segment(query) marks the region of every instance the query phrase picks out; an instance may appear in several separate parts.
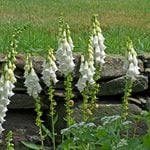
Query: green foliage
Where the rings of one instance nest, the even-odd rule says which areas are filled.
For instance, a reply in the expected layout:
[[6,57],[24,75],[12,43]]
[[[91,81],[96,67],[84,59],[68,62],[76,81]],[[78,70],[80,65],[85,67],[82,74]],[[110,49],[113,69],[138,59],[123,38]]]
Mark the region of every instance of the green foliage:
[[[47,146],[42,147],[41,145],[34,144],[35,143],[27,142],[27,141],[22,141],[22,144],[29,149],[28,150],[54,150],[51,147],[47,147]],[[44,149],[43,149],[44,148]]]
[[6,150],[14,150],[13,138],[13,134],[12,131],[9,131],[7,135],[6,136],[6,140],[5,138],[6,142]]
[[38,145],[30,142],[24,141],[22,141],[22,145],[23,144],[27,147],[34,150],[43,150],[41,145]]
[[85,149],[92,150],[102,149],[103,150],[116,149],[118,150],[119,148],[126,147],[128,140],[125,136],[123,137],[121,137],[121,132],[125,130],[128,130],[128,127],[130,122],[124,122],[121,120],[121,116],[110,116],[102,118],[101,117],[102,125],[98,126],[91,122],[92,123],[87,123],[83,122],[77,123],[73,125],[68,128],[62,130],[61,133],[62,135],[66,137],[71,134],[70,138],[63,141],[62,142],[59,147],[59,149],[64,150],[68,148],[68,143],[70,147],[75,150],[81,150]]
[[81,92],[83,98],[82,109],[82,119],[83,121],[87,121],[90,115],[92,115],[92,112],[90,111],[88,103],[89,103],[89,91],[88,84],[87,87],[83,90],[82,94]]
[[57,121],[58,117],[59,116],[54,113],[56,113],[55,110],[57,104],[53,97],[54,97],[54,90],[53,83],[51,82],[48,93],[49,97],[50,105],[50,110],[51,124],[52,131],[50,133],[45,127],[44,130],[45,131],[47,132],[44,132],[48,134],[51,139],[53,144],[53,150],[57,149],[56,148],[55,143],[55,135],[56,137],[55,129],[55,125]]
[[65,119],[67,123],[67,126],[69,126],[73,124],[74,123],[73,110],[74,109],[72,109],[74,105],[74,101],[72,99],[74,95],[73,96],[72,88],[72,84],[73,78],[71,73],[69,73],[65,78],[64,84],[65,86],[65,101],[66,113],[66,117]]
[[[148,133],[142,137],[137,137],[131,136],[129,137],[127,133],[133,124],[131,121],[124,121],[121,116],[115,115],[117,116],[106,116],[102,118],[101,119],[102,125],[95,125],[93,122],[89,123],[81,122],[73,125],[68,128],[62,130],[61,133],[63,137],[68,137],[66,136],[71,135],[69,139],[68,138],[63,140],[62,142],[58,147],[58,149],[62,150],[66,150],[69,148],[68,147],[73,150],[81,150],[86,149],[91,150],[95,150],[99,149],[104,150],[127,150],[125,149],[132,150],[148,150],[150,147],[149,142],[150,144],[150,133]],[[149,118],[146,118],[150,115],[147,115],[144,120],[149,120]],[[143,116],[139,116],[142,120],[143,120]]]
[[97,94],[100,90],[100,86],[101,87],[99,83],[98,83],[100,79],[101,69],[101,67],[97,66],[96,67],[96,72],[95,70],[94,80],[95,82],[93,86],[92,87],[91,86],[89,91],[90,99],[90,110],[93,111],[94,110],[96,106]]
[[[92,122],[87,123],[85,122],[76,123],[72,125],[67,128],[61,130],[62,138],[62,142],[57,147],[58,150],[81,150],[85,149],[90,150],[95,150],[99,149],[104,150],[126,150],[126,149],[130,150],[134,150],[136,146],[136,150],[149,150],[150,146],[149,144],[150,138],[150,134],[149,132],[145,135],[141,137],[133,136],[132,135],[128,136],[127,132],[128,133],[132,125],[134,124],[130,121],[126,120],[126,121],[122,119],[122,116],[116,115],[114,116],[106,116],[102,118],[101,119],[101,125],[97,125]],[[43,150],[41,146],[40,145],[36,145],[32,143],[28,142],[22,142],[25,146],[31,149],[39,150]],[[140,120],[146,120],[144,121],[150,122],[150,113],[146,112],[143,115],[137,116]],[[51,132],[44,126],[42,125],[43,130],[46,137],[47,135],[50,137],[52,136]],[[51,148],[45,147],[43,148],[46,150]]]
[[21,26],[27,22],[30,22],[30,27],[27,32],[23,34],[21,40],[19,44],[21,50],[25,51],[28,49],[32,49],[36,50],[41,49],[43,50],[47,48],[47,45],[53,45],[53,48],[56,48],[57,42],[57,16],[59,16],[62,11],[67,21],[71,25],[73,33],[72,34],[75,45],[75,51],[81,52],[85,49],[88,36],[88,31],[91,14],[95,13],[99,14],[99,20],[101,20],[101,26],[104,32],[104,36],[106,37],[107,53],[124,54],[125,41],[127,36],[131,37],[136,48],[139,53],[149,52],[150,43],[149,42],[150,38],[149,33],[149,13],[150,1],[148,0],[109,0],[95,0],[91,2],[90,0],[62,0],[53,1],[43,0],[31,0],[33,1],[25,0],[8,0],[6,1],[0,0],[0,8],[1,12],[0,21],[0,50],[4,52],[7,48],[9,39],[11,39],[10,34],[16,26]]
[[35,110],[37,114],[35,123],[38,128],[39,128],[39,132],[41,143],[42,150],[44,150],[44,138],[42,130],[42,123],[43,121],[41,119],[42,114],[41,107],[40,97],[37,97],[36,99],[35,106]]
[[128,78],[126,78],[125,86],[123,99],[122,110],[123,111],[122,114],[123,119],[127,120],[125,119],[127,119],[129,106],[128,107],[129,103],[129,100],[128,100],[131,95],[133,82],[132,79]]

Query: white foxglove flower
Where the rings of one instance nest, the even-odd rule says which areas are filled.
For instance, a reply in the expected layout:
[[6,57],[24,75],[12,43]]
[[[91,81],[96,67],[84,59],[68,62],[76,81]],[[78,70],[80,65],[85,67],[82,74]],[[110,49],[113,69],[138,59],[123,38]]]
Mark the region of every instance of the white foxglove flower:
[[14,95],[13,91],[12,91],[15,86],[14,85],[11,81],[7,80],[4,82],[3,89],[3,93],[2,91],[1,96],[5,97],[6,99],[8,97],[9,98]]
[[13,96],[14,95],[13,91],[12,91],[15,86],[14,87],[14,82],[15,84],[16,80],[13,70],[14,66],[13,68],[10,63],[8,66],[7,63],[4,67],[4,73],[1,74],[0,81],[0,135],[4,129],[3,130],[2,125],[5,120],[4,118],[5,118],[7,110],[8,110],[7,107],[7,106],[10,102],[9,98]]
[[43,74],[42,78],[45,84],[49,87],[51,83],[51,79],[55,85],[58,81],[56,76],[56,72],[58,69],[54,61],[54,59],[53,61],[50,55],[50,59],[49,57],[48,61],[44,61],[43,63],[43,67],[42,76]]
[[71,38],[69,34],[68,38],[67,39],[66,30],[64,30],[61,39],[59,39],[58,48],[56,52],[56,57],[58,61],[59,67],[59,69],[61,72],[62,73],[66,76],[74,70],[75,65],[73,61],[74,59],[72,53],[73,48],[74,46]]
[[74,46],[71,36],[68,37],[68,42],[71,48],[72,51],[74,47]]
[[5,130],[0,123],[0,134]]
[[6,120],[5,121],[4,116],[3,116],[1,117],[0,118],[0,124],[4,123]]
[[16,80],[13,69],[11,68],[15,68],[11,66],[13,66],[13,64],[9,64],[8,66],[7,63],[4,67],[4,72],[6,72],[6,75],[4,76],[8,76],[5,78],[7,79],[13,83],[17,82],[16,81]]
[[1,97],[1,103],[5,106],[7,106],[10,102],[11,101],[7,98],[3,97]]
[[81,58],[81,63],[79,71],[81,75],[81,76],[78,81],[76,85],[79,91],[82,92],[85,88],[87,86],[87,82],[88,83],[91,85],[95,83],[94,79],[93,78],[93,77],[95,73],[95,69],[93,63],[90,61],[84,61],[84,57],[82,55]]
[[3,106],[5,105],[0,105],[0,113],[1,111],[0,116],[1,120],[4,120],[1,118],[6,116],[7,109],[8,111],[7,107]]
[[106,55],[104,50],[106,49],[106,45],[105,47],[104,42],[105,39],[102,34],[101,31],[101,29],[98,21],[96,16],[94,16],[93,21],[92,35],[91,40],[92,40],[92,44],[94,51],[94,56],[96,64],[104,65],[103,64],[105,63],[105,59]]
[[14,73],[14,70],[16,67],[14,63],[16,61],[15,54],[16,56],[16,52],[15,49],[11,49],[6,56],[7,63],[5,64],[3,69],[4,69],[0,77],[0,136],[1,134],[4,130],[4,128],[2,126],[3,122],[4,124],[5,119],[4,119],[6,115],[7,110],[8,112],[7,106],[10,102],[9,98],[13,96],[14,95],[13,90],[14,86],[15,88],[14,82],[15,84],[16,80]]
[[32,67],[29,73],[28,71],[27,75],[26,73],[26,78],[24,83],[27,88],[27,92],[29,95],[35,97],[33,98],[37,98],[39,93],[40,93],[42,89],[39,83],[39,79],[36,73]]
[[87,81],[82,78],[79,78],[79,79],[76,85],[79,91],[82,92],[87,85],[86,82]]
[[32,61],[31,62],[31,57],[32,56],[28,55],[27,54],[26,61],[24,68],[24,78],[26,78],[27,77],[29,73],[31,68],[33,68]]
[[138,65],[137,54],[133,47],[132,42],[130,42],[129,44],[128,42],[128,46],[127,44],[129,52],[128,53],[128,61],[126,76],[132,78],[130,79],[135,80],[135,77],[140,74],[139,69],[140,69]]
[[103,42],[104,42],[103,39],[104,41],[104,37],[102,36],[98,36],[98,34],[94,36],[93,41],[94,56],[95,60],[96,63],[99,64],[103,65],[105,62],[105,60],[104,60],[106,56],[105,51],[103,51],[107,48],[106,47]]
[[30,71],[30,67],[31,68],[29,64],[27,62],[24,67],[24,77],[26,78],[28,75]]

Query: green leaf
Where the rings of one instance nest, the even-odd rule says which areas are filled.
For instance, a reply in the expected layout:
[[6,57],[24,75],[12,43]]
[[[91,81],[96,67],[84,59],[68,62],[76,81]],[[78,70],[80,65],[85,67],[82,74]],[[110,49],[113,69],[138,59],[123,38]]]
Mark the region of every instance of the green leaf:
[[25,141],[22,141],[22,144],[27,147],[34,150],[42,150],[42,146],[41,145],[37,145],[33,143]]
[[144,146],[145,146],[150,149],[150,134],[148,134],[144,136],[143,139]]
[[136,150],[148,150],[144,148],[140,138],[132,138],[134,139],[130,139],[128,142],[128,146],[124,149],[133,150],[136,146]]
[[55,125],[58,119],[58,114],[57,114],[54,119],[54,125]]
[[47,135],[52,139],[53,135],[52,137],[52,134],[49,129],[47,129],[42,123],[42,126],[41,126],[43,130],[46,134]]

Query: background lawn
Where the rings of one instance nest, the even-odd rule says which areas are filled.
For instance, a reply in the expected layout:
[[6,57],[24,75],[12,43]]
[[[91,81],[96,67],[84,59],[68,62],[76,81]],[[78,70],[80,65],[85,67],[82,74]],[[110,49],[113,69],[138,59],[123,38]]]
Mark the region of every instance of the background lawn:
[[99,19],[103,33],[106,39],[105,43],[107,47],[106,53],[124,54],[125,50],[125,45],[128,35],[133,40],[134,46],[138,53],[150,52],[150,0],[0,0],[0,50],[3,52],[7,48],[14,28],[23,24],[28,23],[30,24],[30,28],[27,29],[22,35],[20,42],[20,50],[32,50],[47,49],[48,45],[55,49],[57,48],[58,19],[62,11],[64,15],[65,19],[69,24],[71,28],[72,37],[75,45],[75,51],[80,52],[86,50],[87,43],[88,37],[89,26],[91,22],[91,16],[96,13],[99,15]]

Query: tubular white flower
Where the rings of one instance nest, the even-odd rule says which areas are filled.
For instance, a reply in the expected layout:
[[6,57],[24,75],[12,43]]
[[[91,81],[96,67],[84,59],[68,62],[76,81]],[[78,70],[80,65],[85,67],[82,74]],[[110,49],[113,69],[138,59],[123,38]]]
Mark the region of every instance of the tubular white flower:
[[11,101],[7,98],[3,97],[0,98],[1,99],[1,103],[5,106],[7,106],[10,102]]
[[129,52],[128,53],[128,64],[127,69],[126,76],[132,79],[133,80],[135,80],[135,77],[140,74],[139,70],[140,68],[138,66],[137,54],[133,47],[132,42],[130,42],[129,44],[128,42],[128,46],[127,44]]
[[72,51],[74,47],[74,46],[71,36],[68,37],[68,42],[71,48]]
[[0,134],[5,130],[0,123]]
[[42,78],[45,84],[49,87],[51,82],[51,79],[55,85],[58,81],[56,76],[56,72],[58,69],[55,63],[50,56],[49,61],[44,61],[43,63],[43,67],[42,76],[43,74]]
[[0,116],[1,120],[5,120],[3,119],[6,115],[7,109],[8,111],[7,107],[3,106],[5,105],[0,105],[0,113],[1,111]]
[[87,82],[88,83],[91,85],[95,83],[94,79],[93,78],[93,77],[95,73],[95,69],[93,63],[90,61],[84,61],[84,57],[82,55],[81,58],[81,63],[79,71],[81,75],[81,76],[78,81],[76,85],[79,91],[82,92],[85,88],[87,86]]
[[4,116],[1,117],[0,115],[0,122],[1,124],[5,122],[6,120],[5,121]]
[[4,68],[4,72],[1,74],[0,81],[0,134],[3,133],[1,132],[5,130],[2,127],[2,125],[5,120],[4,118],[5,118],[7,110],[8,110],[7,107],[7,106],[10,102],[9,98],[14,95],[13,91],[12,91],[15,86],[14,87],[14,82],[15,84],[16,80],[13,70],[14,66],[13,68],[9,63],[9,65],[5,64]]
[[74,48],[73,42],[70,36],[71,35],[66,35],[66,31],[65,28],[61,37],[58,41],[58,48],[56,52],[56,57],[58,61],[59,66],[59,70],[66,76],[74,70],[75,65],[73,61],[74,59],[72,54],[73,46]]
[[35,97],[33,98],[37,98],[39,93],[40,93],[42,89],[39,83],[39,79],[33,67],[31,57],[32,56],[28,55],[27,54],[26,61],[24,68],[25,72],[24,70],[24,75],[25,79],[24,84],[27,88],[27,92],[29,95]]
[[26,62],[24,68],[24,78],[26,78],[27,77],[29,73],[31,68],[33,68],[32,61],[31,62],[31,57],[32,56],[28,55],[26,57]]
[[15,64],[10,64],[9,62],[9,65],[5,64],[4,68],[4,72],[7,72],[5,73],[6,79],[7,79],[13,83],[17,82],[16,81],[16,78],[15,77],[13,67],[14,69],[13,65]]
[[92,38],[92,44],[94,51],[94,56],[96,64],[104,65],[103,64],[105,63],[105,59],[106,55],[104,50],[106,49],[106,45],[105,47],[104,42],[105,39],[102,34],[101,31],[100,25],[98,21],[96,16],[93,17],[93,22],[92,35],[91,40]]
[[11,81],[7,80],[4,82],[3,88],[3,92],[2,90],[1,95],[2,96],[6,98],[8,97],[8,98],[14,95],[13,91],[12,91],[15,86],[14,85]]
[[26,73],[26,78],[24,83],[27,88],[27,92],[29,95],[35,97],[33,98],[37,98],[39,93],[40,93],[42,89],[39,83],[39,79],[36,73],[32,67],[29,73],[28,71],[27,75]]
[[86,86],[86,80],[82,79],[84,78],[79,78],[79,79],[76,85],[79,91],[82,92]]

